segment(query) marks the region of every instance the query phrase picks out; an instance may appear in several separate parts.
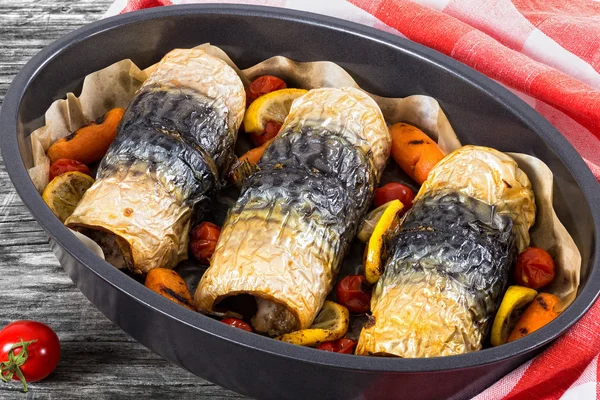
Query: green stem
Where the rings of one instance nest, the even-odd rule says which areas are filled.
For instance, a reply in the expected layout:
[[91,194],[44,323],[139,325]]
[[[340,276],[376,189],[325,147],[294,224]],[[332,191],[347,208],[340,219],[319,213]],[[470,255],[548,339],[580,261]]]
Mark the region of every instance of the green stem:
[[[27,360],[29,355],[28,350],[29,345],[37,341],[37,339],[25,342],[21,337],[20,342],[16,343],[9,348],[8,357],[8,361],[2,362],[0,364],[0,378],[5,382],[9,382],[13,377],[15,373],[23,385],[23,392],[27,392],[28,388],[26,380],[20,368]],[[14,350],[20,348],[22,350],[16,355],[14,354]]]

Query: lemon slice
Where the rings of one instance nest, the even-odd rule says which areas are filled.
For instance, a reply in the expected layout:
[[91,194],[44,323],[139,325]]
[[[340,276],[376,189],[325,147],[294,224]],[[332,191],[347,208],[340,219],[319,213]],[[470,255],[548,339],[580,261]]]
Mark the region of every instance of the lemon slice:
[[94,182],[93,177],[78,171],[71,171],[56,177],[50,182],[42,194],[42,198],[57,217],[63,222],[72,214],[84,194]]
[[247,133],[254,133],[259,135],[263,133],[265,129],[264,124],[268,121],[274,121],[282,125],[289,112],[293,101],[308,92],[303,89],[291,89],[287,88],[271,92],[258,98],[250,105],[245,114],[244,121],[244,128]]
[[383,271],[382,258],[381,254],[383,245],[383,236],[391,227],[400,211],[403,209],[403,204],[398,200],[392,200],[389,204],[379,219],[368,242],[364,262],[364,266],[365,276],[368,282],[372,284],[376,283]]
[[380,219],[384,212],[394,201],[394,199],[384,204],[369,212],[365,218],[356,237],[363,243],[367,243],[372,235],[376,225]]
[[311,326],[307,329],[300,330],[285,334],[275,339],[302,346],[315,346],[322,342],[336,340],[342,338],[347,333],[349,325],[349,313],[346,307],[331,301],[325,301],[324,305]]
[[491,342],[492,346],[498,346],[506,343],[510,333],[526,307],[537,295],[537,291],[533,289],[521,286],[514,285],[509,287],[505,293],[498,311],[493,322],[491,334]]

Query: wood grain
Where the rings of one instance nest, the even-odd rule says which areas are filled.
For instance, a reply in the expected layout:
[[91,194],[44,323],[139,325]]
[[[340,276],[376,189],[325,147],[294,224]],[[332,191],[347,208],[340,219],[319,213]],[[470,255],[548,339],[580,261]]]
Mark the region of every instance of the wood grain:
[[[49,247],[46,235],[20,200],[9,179],[4,165],[0,158],[0,327],[19,319],[33,319],[47,323],[58,333],[62,347],[62,357],[56,371],[44,381],[30,384],[30,392],[22,395],[20,383],[0,383],[0,399],[74,399],[87,398],[100,399],[193,398],[230,399],[243,397],[199,378],[184,370],[171,364],[133,340],[101,314],[77,289],[61,268]],[[51,1],[32,1],[0,0],[0,104],[14,76],[31,57],[45,46],[72,30],[101,18],[111,4],[111,0]]]

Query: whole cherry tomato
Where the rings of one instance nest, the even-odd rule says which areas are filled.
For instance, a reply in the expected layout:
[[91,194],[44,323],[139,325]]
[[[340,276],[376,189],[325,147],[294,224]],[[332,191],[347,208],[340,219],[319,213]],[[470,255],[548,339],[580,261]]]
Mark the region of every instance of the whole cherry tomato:
[[84,164],[76,160],[68,159],[58,159],[50,166],[50,170],[49,177],[50,181],[56,177],[65,173],[73,171],[78,171],[86,174],[91,176],[90,169]]
[[265,124],[265,129],[263,133],[259,135],[254,133],[250,133],[250,137],[255,146],[259,147],[268,141],[274,138],[279,132],[281,128],[282,124],[275,121],[267,121]]
[[357,343],[356,341],[349,339],[344,338],[333,341],[324,342],[317,346],[317,350],[318,349],[326,351],[347,354],[353,354],[354,349]]
[[390,201],[397,199],[401,201],[404,207],[402,212],[406,212],[412,205],[415,196],[413,191],[407,186],[402,184],[393,182],[376,189],[375,193],[374,204],[375,207],[378,207]]
[[215,224],[205,221],[200,224],[192,231],[190,241],[190,250],[194,258],[204,264],[208,264],[216,248],[221,229]]
[[229,317],[231,318],[226,318],[220,321],[222,322],[233,327],[244,330],[249,332],[253,332],[253,331],[250,325],[240,319]]
[[346,307],[350,312],[357,313],[363,313],[368,312],[370,308],[371,294],[372,287],[368,282],[364,275],[350,275],[343,278],[338,284],[336,288],[336,294],[338,302]]
[[265,75],[257,78],[253,80],[250,84],[248,88],[247,97],[247,105],[248,105],[257,98],[265,94],[278,90],[283,89],[287,87],[286,83],[282,80],[274,76],[269,75]]
[[24,392],[28,392],[27,382],[34,382],[46,378],[56,367],[60,358],[60,342],[55,332],[47,325],[34,321],[23,320],[12,322],[0,331],[0,378],[6,382],[12,380],[21,380]]
[[555,273],[555,264],[551,256],[543,249],[535,247],[529,247],[518,256],[516,266],[514,270],[514,278],[519,285],[531,288],[536,290],[550,283],[554,279]]

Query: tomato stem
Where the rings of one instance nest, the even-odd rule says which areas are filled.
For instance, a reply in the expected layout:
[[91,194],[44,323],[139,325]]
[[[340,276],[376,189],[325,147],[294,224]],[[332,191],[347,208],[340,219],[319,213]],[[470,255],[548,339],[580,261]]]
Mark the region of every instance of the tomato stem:
[[[9,350],[8,355],[8,361],[0,362],[0,378],[5,382],[9,382],[13,377],[15,373],[23,385],[23,391],[25,394],[28,390],[27,382],[20,368],[27,360],[29,355],[27,348],[31,344],[38,341],[36,339],[26,342],[20,337],[20,342],[13,344]],[[14,352],[17,348],[21,348],[21,350],[16,356]]]

